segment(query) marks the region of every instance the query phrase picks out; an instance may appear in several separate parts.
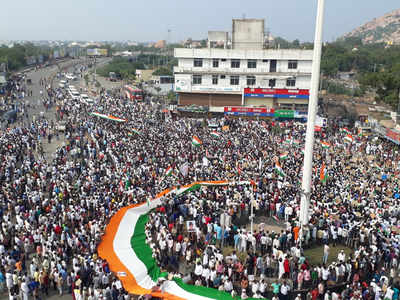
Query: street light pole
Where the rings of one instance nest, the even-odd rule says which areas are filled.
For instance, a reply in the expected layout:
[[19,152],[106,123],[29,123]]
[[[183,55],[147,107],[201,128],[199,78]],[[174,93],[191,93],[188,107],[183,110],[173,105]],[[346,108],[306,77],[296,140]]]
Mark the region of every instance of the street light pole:
[[301,225],[307,225],[309,217],[308,215],[309,211],[310,199],[306,195],[311,192],[312,161],[313,159],[314,131],[318,100],[318,91],[320,75],[320,69],[322,46],[322,34],[324,14],[324,8],[325,0],[318,0],[318,4],[316,24],[312,70],[311,85],[310,97],[308,109],[308,115],[305,148],[303,173],[302,182],[302,190],[300,208],[300,221]]

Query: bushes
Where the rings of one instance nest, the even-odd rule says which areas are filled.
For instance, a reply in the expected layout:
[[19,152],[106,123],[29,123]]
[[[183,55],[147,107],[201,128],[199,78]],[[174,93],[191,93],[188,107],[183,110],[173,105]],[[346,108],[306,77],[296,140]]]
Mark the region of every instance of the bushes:
[[110,72],[115,72],[116,74],[124,79],[134,79],[136,75],[136,69],[144,69],[144,65],[141,63],[132,61],[132,59],[124,58],[114,58],[110,63],[103,67],[97,70],[98,74],[104,77],[108,77]]

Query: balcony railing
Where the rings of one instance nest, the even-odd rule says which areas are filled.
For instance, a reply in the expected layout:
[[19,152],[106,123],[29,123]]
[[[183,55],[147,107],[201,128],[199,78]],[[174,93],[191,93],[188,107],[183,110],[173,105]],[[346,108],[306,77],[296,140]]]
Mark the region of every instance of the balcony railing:
[[258,75],[273,74],[288,75],[297,76],[301,75],[305,76],[311,76],[311,69],[306,69],[298,70],[298,69],[291,71],[285,70],[282,68],[277,68],[275,72],[270,72],[270,68],[229,68],[197,67],[184,67],[174,66],[174,73],[189,73],[202,74],[200,73],[209,74],[251,74]]

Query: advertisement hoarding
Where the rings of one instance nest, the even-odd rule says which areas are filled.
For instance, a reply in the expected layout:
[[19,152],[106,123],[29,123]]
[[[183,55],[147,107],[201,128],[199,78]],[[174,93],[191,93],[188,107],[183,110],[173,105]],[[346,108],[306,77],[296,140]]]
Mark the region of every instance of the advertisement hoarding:
[[87,55],[89,56],[93,56],[97,55],[96,52],[97,54],[97,49],[87,49]]
[[98,55],[103,56],[107,56],[108,52],[108,50],[106,49],[97,49],[97,51]]
[[246,97],[259,98],[283,98],[304,99],[309,99],[309,90],[305,89],[275,89],[253,88],[245,88],[244,91],[244,96]]
[[87,55],[90,56],[107,56],[108,52],[108,50],[106,49],[94,48],[96,49],[87,49]]
[[259,107],[224,107],[224,113],[225,115],[246,116],[250,116],[269,117],[273,117],[274,115],[274,110],[273,108]]
[[291,110],[276,110],[274,116],[277,118],[294,118],[295,116],[295,111]]

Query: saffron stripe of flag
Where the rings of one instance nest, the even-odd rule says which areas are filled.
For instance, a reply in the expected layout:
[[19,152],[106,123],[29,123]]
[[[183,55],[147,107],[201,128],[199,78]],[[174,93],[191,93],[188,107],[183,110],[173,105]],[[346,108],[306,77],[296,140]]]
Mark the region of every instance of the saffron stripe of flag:
[[197,146],[197,147],[201,145],[202,143],[202,142],[197,136],[193,136],[192,139],[192,145]]

